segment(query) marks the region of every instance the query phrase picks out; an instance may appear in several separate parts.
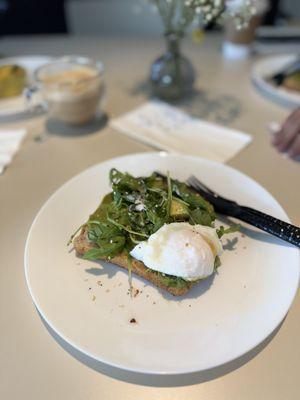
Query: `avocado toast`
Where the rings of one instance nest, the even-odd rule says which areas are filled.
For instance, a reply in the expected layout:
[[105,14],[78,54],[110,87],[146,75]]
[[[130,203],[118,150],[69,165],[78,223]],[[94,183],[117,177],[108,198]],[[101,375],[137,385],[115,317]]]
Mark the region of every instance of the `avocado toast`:
[[[148,177],[140,177],[136,178],[127,173],[120,172],[113,168],[110,172],[110,182],[113,190],[105,196],[96,210],[71,238],[70,242],[73,242],[77,254],[88,260],[103,259],[127,269],[130,277],[132,272],[151,282],[156,286],[163,289],[176,296],[185,295],[197,281],[189,281],[177,276],[162,273],[151,269],[130,255],[131,250],[139,243],[146,240],[166,224],[177,222],[184,222],[194,225],[198,224],[211,227],[215,219],[215,215],[212,205],[182,182],[170,179],[169,175],[166,179],[154,173]],[[219,264],[219,259],[216,255],[215,262],[215,269]],[[224,234],[224,228],[219,233]]]

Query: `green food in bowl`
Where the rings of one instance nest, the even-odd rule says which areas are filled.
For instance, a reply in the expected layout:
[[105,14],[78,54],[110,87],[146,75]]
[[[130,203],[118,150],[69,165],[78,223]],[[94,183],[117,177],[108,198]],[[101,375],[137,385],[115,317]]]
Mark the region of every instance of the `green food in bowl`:
[[27,78],[25,69],[17,65],[4,65],[0,67],[0,99],[13,97],[17,96],[21,94],[26,84]]
[[284,79],[283,86],[288,89],[296,91],[300,91],[300,70],[288,76]]

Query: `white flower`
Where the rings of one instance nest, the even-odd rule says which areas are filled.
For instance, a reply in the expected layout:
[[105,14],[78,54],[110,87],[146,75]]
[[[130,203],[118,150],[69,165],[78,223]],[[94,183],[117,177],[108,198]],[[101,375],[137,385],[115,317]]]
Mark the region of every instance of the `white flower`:
[[258,9],[261,14],[262,3],[266,6],[269,0],[180,0],[150,0],[160,13],[168,30],[172,30],[177,31],[182,34],[188,25],[192,24],[193,20],[198,20],[198,24],[202,22],[206,24],[225,15],[230,16],[238,27],[239,28],[246,26],[252,16],[256,14]]

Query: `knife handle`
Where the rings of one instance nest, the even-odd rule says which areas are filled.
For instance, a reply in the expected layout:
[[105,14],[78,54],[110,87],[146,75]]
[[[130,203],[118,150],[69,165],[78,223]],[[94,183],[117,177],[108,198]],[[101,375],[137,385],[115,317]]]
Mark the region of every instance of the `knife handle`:
[[235,215],[235,217],[244,221],[262,230],[279,238],[296,246],[300,248],[300,228],[285,222],[269,215],[249,207],[241,206],[238,211]]

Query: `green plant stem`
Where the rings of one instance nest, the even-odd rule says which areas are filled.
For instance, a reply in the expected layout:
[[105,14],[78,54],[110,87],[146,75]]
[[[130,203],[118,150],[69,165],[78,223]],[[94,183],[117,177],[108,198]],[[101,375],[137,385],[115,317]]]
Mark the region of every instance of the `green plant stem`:
[[195,14],[194,10],[190,6],[186,6],[183,0],[173,0],[169,1],[165,0],[153,0],[161,17],[163,22],[166,34],[174,33],[179,37],[183,36],[187,27],[190,25],[194,18]]
[[174,29],[173,25],[173,21],[175,16],[177,3],[178,3],[178,0],[174,0],[168,5],[169,11],[168,9],[168,14],[166,27],[165,27],[167,31],[173,31]]
[[163,21],[165,28],[165,29],[169,29],[167,28],[169,25],[169,20],[167,11],[165,7],[163,6],[167,6],[166,1],[156,0],[154,0],[154,2]]

